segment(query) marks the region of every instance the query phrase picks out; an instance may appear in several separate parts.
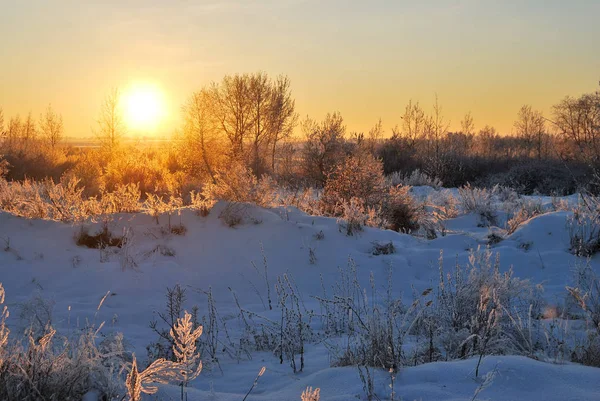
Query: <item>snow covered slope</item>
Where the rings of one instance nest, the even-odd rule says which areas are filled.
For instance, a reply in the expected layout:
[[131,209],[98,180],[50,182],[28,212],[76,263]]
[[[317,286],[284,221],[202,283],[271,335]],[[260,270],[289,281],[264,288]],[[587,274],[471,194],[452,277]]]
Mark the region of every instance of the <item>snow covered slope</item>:
[[[271,286],[278,276],[287,273],[293,278],[308,308],[319,308],[312,296],[322,294],[322,287],[331,288],[339,278],[339,267],[346,266],[350,257],[356,263],[358,279],[367,288],[372,273],[379,288],[385,286],[391,266],[395,293],[410,304],[413,293],[437,285],[440,251],[444,253],[444,268],[450,272],[456,262],[466,263],[471,248],[485,247],[489,229],[477,227],[475,216],[466,215],[446,222],[448,235],[430,241],[394,232],[368,228],[356,236],[347,236],[341,232],[335,219],[310,216],[296,210],[252,208],[247,222],[234,228],[227,227],[217,216],[225,204],[219,203],[206,218],[187,210],[182,213],[181,221],[188,231],[182,236],[166,235],[159,229],[167,224],[167,216],[161,216],[160,226],[149,216],[142,214],[114,216],[111,231],[118,234],[127,226],[133,233],[128,256],[137,266],[124,262],[123,252],[108,253],[100,250],[78,247],[73,239],[81,228],[52,221],[28,220],[0,212],[0,244],[5,251],[0,253],[0,281],[5,286],[7,306],[14,312],[8,322],[14,329],[22,329],[17,310],[36,296],[53,304],[52,324],[59,332],[81,327],[87,319],[105,323],[103,332],[122,332],[130,349],[142,358],[146,355],[145,347],[156,338],[148,325],[165,306],[165,289],[179,283],[187,289],[186,309],[198,304],[200,316],[206,312],[206,296],[203,290],[212,289],[221,317],[225,320],[237,321],[237,309],[231,292],[236,294],[244,308],[270,317],[262,256],[267,260],[267,273]],[[241,400],[262,365],[268,370],[248,400],[297,400],[305,386],[321,387],[322,400],[349,400],[364,396],[356,368],[330,368],[331,356],[323,345],[310,345],[307,350],[305,372],[295,375],[271,353],[254,353],[251,360],[222,360],[221,369],[206,369],[191,386],[188,400]],[[513,267],[516,276],[543,284],[545,298],[549,303],[564,302],[564,287],[572,281],[572,269],[577,259],[568,252],[569,240],[566,229],[567,212],[554,212],[535,217],[492,249],[499,252],[502,270]],[[500,400],[600,400],[600,369],[573,365],[554,365],[520,357],[499,356],[485,358],[483,373],[496,370],[494,382],[481,395],[481,399]],[[441,362],[400,369],[395,385],[397,397],[406,400],[470,400],[480,384],[472,378],[476,360],[472,360]],[[395,254],[374,256],[373,241],[394,243]],[[389,393],[389,375],[382,371],[377,373],[376,388],[381,397]],[[156,399],[179,399],[178,386],[162,386]],[[98,311],[97,306],[107,292],[111,292]],[[592,260],[593,269],[600,273],[598,261]],[[180,216],[173,216],[173,222],[179,223]],[[100,224],[96,223],[89,232],[97,230]]]

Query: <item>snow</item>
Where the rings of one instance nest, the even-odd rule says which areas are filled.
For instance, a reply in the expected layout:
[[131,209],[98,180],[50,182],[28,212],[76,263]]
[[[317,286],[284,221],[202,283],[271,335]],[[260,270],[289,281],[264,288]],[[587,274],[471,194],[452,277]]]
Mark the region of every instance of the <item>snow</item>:
[[[158,228],[167,224],[166,216],[161,217],[159,227],[150,216],[142,214],[115,215],[110,231],[117,233],[130,226],[134,233],[132,249],[138,268],[123,270],[116,254],[110,255],[108,262],[101,262],[101,251],[78,247],[73,238],[81,227],[51,221],[27,220],[0,212],[0,241],[10,238],[10,251],[0,252],[0,279],[6,291],[6,303],[12,312],[7,324],[15,329],[22,328],[18,316],[19,307],[37,295],[53,302],[52,324],[58,331],[69,332],[89,321],[106,322],[102,332],[123,332],[129,349],[142,359],[146,356],[145,347],[157,338],[148,325],[157,312],[164,309],[166,288],[179,284],[187,288],[186,308],[199,305],[201,316],[206,310],[206,297],[201,290],[212,288],[220,315],[226,320],[237,321],[237,310],[231,292],[235,292],[244,308],[269,317],[271,312],[265,311],[266,291],[263,273],[263,249],[272,286],[278,276],[288,272],[296,283],[308,308],[319,308],[312,296],[322,294],[321,277],[326,288],[331,288],[339,276],[338,267],[346,266],[349,256],[356,262],[359,282],[367,288],[371,272],[378,286],[386,285],[390,265],[393,270],[394,292],[410,304],[414,287],[418,292],[436,285],[439,276],[438,260],[443,250],[445,270],[450,271],[456,262],[466,263],[471,248],[485,247],[490,228],[477,227],[478,219],[476,215],[464,215],[444,222],[449,234],[431,241],[390,231],[368,228],[356,236],[346,236],[333,218],[309,216],[297,210],[251,208],[252,220],[234,228],[227,227],[217,216],[225,205],[219,202],[206,218],[185,209],[180,219],[187,229],[185,236],[163,235]],[[222,363],[223,375],[218,368],[207,369],[191,384],[188,400],[241,400],[261,368],[266,365],[267,371],[247,400],[298,400],[303,389],[309,386],[321,388],[321,400],[364,399],[363,389],[356,367],[330,367],[332,355],[323,344],[312,344],[306,349],[306,371],[295,375],[271,353],[254,353],[251,360],[238,361],[225,358]],[[516,276],[544,286],[544,298],[551,303],[565,298],[564,286],[572,282],[572,270],[577,258],[568,252],[569,240],[566,223],[570,212],[551,212],[533,218],[491,249],[499,252],[502,271],[513,267]],[[592,400],[600,398],[600,369],[572,364],[552,364],[516,356],[496,356],[484,358],[483,374],[495,370],[496,376],[491,385],[482,392],[478,399],[501,400]],[[470,400],[481,381],[474,378],[475,359],[459,361],[432,363],[400,369],[395,384],[397,398],[404,400]],[[389,373],[379,370],[376,375],[376,391],[380,397],[389,396]],[[394,243],[396,254],[372,256],[373,241]],[[162,386],[155,399],[178,399],[180,389],[176,386]],[[159,244],[175,250],[174,257],[149,252]],[[431,192],[425,186],[412,189],[425,198]],[[309,247],[315,251],[316,264],[309,263]],[[591,261],[594,271],[600,272],[598,261]],[[98,311],[98,305],[107,292],[111,292]],[[321,240],[314,238],[321,230],[325,237]],[[90,231],[96,230],[101,223],[92,223]],[[552,199],[540,199],[549,204]]]

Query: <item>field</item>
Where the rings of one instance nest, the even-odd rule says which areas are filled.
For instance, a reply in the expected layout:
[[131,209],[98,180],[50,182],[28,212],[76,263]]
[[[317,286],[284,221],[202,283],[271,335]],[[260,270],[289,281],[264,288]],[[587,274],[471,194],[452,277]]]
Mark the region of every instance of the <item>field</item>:
[[[450,198],[459,200],[446,218],[437,220],[432,232],[416,235],[363,226],[348,235],[348,220],[307,214],[292,206],[258,207],[250,204],[217,202],[206,216],[189,206],[156,218],[146,213],[119,213],[91,221],[71,223],[20,217],[0,212],[0,232],[4,252],[0,252],[0,280],[6,292],[5,304],[11,314],[5,321],[13,336],[27,328],[42,334],[49,324],[56,330],[54,345],[59,350],[63,341],[74,342],[91,328],[95,344],[118,344],[121,370],[109,373],[115,394],[124,395],[124,381],[134,353],[141,369],[169,346],[158,333],[168,328],[167,289],[184,291],[178,314],[187,309],[204,328],[198,344],[203,370],[184,390],[188,400],[243,400],[262,367],[267,367],[246,400],[298,400],[305,387],[320,388],[321,400],[381,399],[410,400],[594,400],[600,391],[599,368],[581,364],[594,364],[591,319],[566,287],[583,288],[581,278],[600,273],[597,259],[573,255],[574,211],[585,199],[578,195],[560,198],[520,196],[489,191],[482,195],[471,188],[477,207],[471,211],[465,190],[412,187],[411,197],[427,206],[427,216],[440,211]],[[123,240],[120,246],[91,249],[75,244],[83,231],[93,234],[104,230]],[[143,399],[177,400],[183,397],[183,386],[173,383],[160,385],[157,392]],[[478,314],[473,314],[454,332],[448,322],[461,312],[460,307],[483,312],[479,326],[473,323]],[[89,386],[85,400],[98,400],[107,390],[97,381]],[[537,210],[514,224],[515,210]],[[235,224],[227,224],[232,213],[240,215]],[[390,352],[390,343],[401,348]]]

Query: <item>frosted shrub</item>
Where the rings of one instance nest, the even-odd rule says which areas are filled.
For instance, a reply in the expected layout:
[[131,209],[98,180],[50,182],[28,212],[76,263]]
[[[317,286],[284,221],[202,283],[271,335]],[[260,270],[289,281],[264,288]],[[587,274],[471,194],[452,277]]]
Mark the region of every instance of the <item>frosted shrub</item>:
[[581,206],[573,211],[573,215],[569,217],[567,225],[568,225],[570,240],[570,249],[572,253],[578,256],[591,256],[600,250],[600,210],[592,204],[591,206]]
[[190,193],[190,204],[191,208],[195,210],[198,215],[205,217],[210,213],[210,211],[216,202],[213,198],[207,198],[202,194],[192,190]]
[[9,315],[8,308],[4,305],[5,295],[5,290],[0,282],[0,308],[2,308],[0,312],[0,375],[2,372],[5,358],[6,360],[5,351],[8,340],[9,330],[6,326],[5,322]]
[[513,189],[509,187],[496,184],[492,189],[492,194],[496,196],[500,202],[509,203],[515,204],[519,200],[519,196],[517,192]]
[[172,360],[161,358],[155,360],[144,370],[140,372],[137,366],[137,362],[134,355],[132,366],[126,380],[126,385],[130,401],[140,401],[142,393],[151,394],[157,393],[158,388],[154,385],[175,382],[180,383],[182,390],[181,394],[182,400],[187,399],[187,394],[184,399],[184,390],[188,383],[198,377],[203,367],[197,348],[198,341],[203,331],[203,327],[196,324],[191,315],[186,310],[181,318],[176,317],[180,310],[183,299],[183,292],[179,298],[169,298],[171,302],[177,302],[177,305],[170,304],[171,311],[170,315],[171,323],[167,338],[166,331],[161,333],[172,345]]
[[516,212],[514,212],[507,222],[507,234],[509,235],[515,232],[523,223],[536,216],[544,213],[543,208],[541,202],[537,201],[529,200],[524,201],[520,202],[520,206]]
[[358,155],[348,157],[343,165],[338,166],[329,176],[324,189],[323,194],[319,201],[321,213],[334,216],[339,218],[347,235],[351,235],[359,231],[366,225],[383,228],[389,228],[396,231],[411,232],[418,230],[421,210],[415,203],[410,194],[410,187],[406,186],[387,187],[383,176],[381,162],[368,155]]
[[0,179],[2,179],[8,174],[10,165],[7,160],[4,160],[1,155],[0,158]]
[[494,259],[491,250],[477,250],[471,252],[467,266],[456,265],[454,273],[446,275],[443,269],[443,259],[440,255],[440,278],[437,296],[434,305],[435,320],[439,326],[439,339],[441,348],[449,358],[463,358],[476,354],[481,357],[486,354],[503,353],[531,353],[533,345],[528,339],[520,334],[515,326],[516,321],[534,314],[539,315],[539,303],[535,288],[527,281],[513,277],[512,268],[501,274],[498,254]]
[[301,401],[320,401],[320,388],[315,388],[314,391],[312,387],[308,387],[302,392],[301,397]]
[[429,194],[427,201],[428,205],[432,207],[434,217],[439,220],[446,220],[458,217],[459,213],[458,206],[459,208],[459,202],[448,189],[443,189]]
[[100,202],[103,213],[107,214],[118,213],[132,213],[140,211],[140,202],[141,192],[139,188],[139,184],[130,184],[124,185],[118,184],[113,192],[102,192],[101,200]]
[[348,202],[344,202],[337,207],[342,209],[341,215],[338,219],[338,223],[340,227],[344,231],[347,236],[352,236],[362,231],[363,227],[366,223],[367,219],[366,211],[363,202],[357,198],[353,198]]
[[490,190],[483,188],[474,188],[469,185],[467,185],[458,189],[460,203],[464,212],[469,213],[474,213],[478,215],[480,219],[480,224],[483,226],[495,225],[497,217],[496,212],[493,206],[493,195]]
[[144,202],[142,206],[142,211],[152,216],[155,220],[156,224],[159,224],[159,219],[160,215],[161,215],[169,210],[169,206],[167,202],[164,201],[163,197],[155,194],[147,194],[147,198]]
[[318,298],[324,313],[326,332],[346,333],[348,337],[348,345],[340,349],[334,364],[338,366],[359,366],[363,368],[361,374],[366,376],[364,381],[368,387],[370,373],[368,367],[391,369],[396,372],[405,361],[403,349],[404,342],[417,318],[427,306],[423,298],[430,294],[431,289],[427,291],[411,305],[406,307],[399,298],[393,297],[392,272],[390,268],[387,286],[383,292],[379,291],[372,275],[370,288],[363,288],[358,282],[356,266],[353,260],[349,259],[347,269],[339,271],[341,276],[330,297],[324,292],[323,297]]
[[395,172],[387,176],[386,180],[389,186],[396,186],[400,185],[405,186],[429,186],[438,189],[442,187],[443,185],[442,181],[438,178],[432,177],[427,174],[419,169],[415,169],[409,174],[403,174],[400,172]]
[[300,189],[291,193],[287,193],[282,199],[282,203],[287,206],[293,206],[306,213],[314,216],[322,214],[318,191],[311,187]]
[[331,215],[340,215],[343,210],[343,205],[351,203],[352,199],[359,199],[362,203],[364,208],[380,206],[383,202],[386,195],[386,191],[385,180],[383,174],[382,163],[374,158],[370,155],[354,155],[346,158],[343,164],[339,165],[335,169],[328,177],[320,201],[322,212]]
[[410,187],[404,186],[397,186],[389,189],[383,207],[383,215],[387,222],[390,229],[397,231],[409,233],[418,230],[420,226],[419,219],[423,211],[415,202],[410,193]]
[[0,209],[27,218],[38,218],[56,220],[67,222],[81,221],[89,217],[90,212],[88,203],[82,196],[83,188],[78,185],[79,181],[72,178],[63,178],[57,185],[50,179],[39,181],[24,180],[23,182],[7,182],[0,178]]
[[[79,336],[73,340],[58,336],[55,330],[48,324],[38,335],[29,330],[23,340],[9,338],[9,332],[5,325],[5,321],[8,317],[8,312],[5,306],[0,314],[0,399],[10,401],[47,399],[60,400],[69,400],[80,399],[93,388],[99,390],[101,396],[111,399],[118,396],[120,386],[115,384],[120,380],[119,374],[123,361],[122,337],[117,336],[112,339],[107,338],[100,347],[95,342],[99,328],[85,327]],[[0,283],[0,306],[4,300],[4,291]]]
[[228,203],[219,214],[219,217],[228,227],[233,228],[239,225],[244,223],[245,218],[248,217],[250,205],[246,203]]
[[252,172],[241,163],[234,163],[225,171],[218,172],[215,177],[215,182],[210,182],[205,185],[203,189],[203,195],[205,199],[215,199],[228,201],[230,202],[253,203],[262,207],[267,207],[272,205],[277,199],[277,193],[275,183],[270,177],[264,176],[259,180]]
[[566,288],[571,298],[583,313],[586,323],[586,336],[581,343],[577,344],[572,353],[573,359],[577,362],[587,365],[600,367],[600,280],[592,268],[588,259],[587,263],[578,263],[576,266],[575,286]]

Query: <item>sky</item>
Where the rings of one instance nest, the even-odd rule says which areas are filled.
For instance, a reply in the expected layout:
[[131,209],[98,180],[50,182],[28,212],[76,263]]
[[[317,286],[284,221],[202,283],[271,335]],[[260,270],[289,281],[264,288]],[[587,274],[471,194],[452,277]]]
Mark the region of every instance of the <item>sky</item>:
[[227,74],[264,71],[273,77],[283,73],[290,78],[298,114],[321,120],[327,112],[341,111],[349,131],[367,131],[381,118],[387,133],[398,123],[408,100],[418,101],[429,112],[437,95],[452,129],[459,129],[464,113],[471,111],[477,130],[488,124],[508,134],[520,107],[527,103],[549,115],[551,106],[567,95],[575,96],[597,90],[600,77],[600,1],[596,0],[419,0],[373,1],[333,0],[195,0],[111,0],[97,1],[61,0],[0,0],[0,104],[6,117],[31,112],[37,117],[50,104],[63,115],[66,136],[90,136],[102,101],[113,87],[126,88],[137,83],[152,83],[163,92],[165,108],[159,132],[170,132],[180,126],[182,104],[195,91]]

